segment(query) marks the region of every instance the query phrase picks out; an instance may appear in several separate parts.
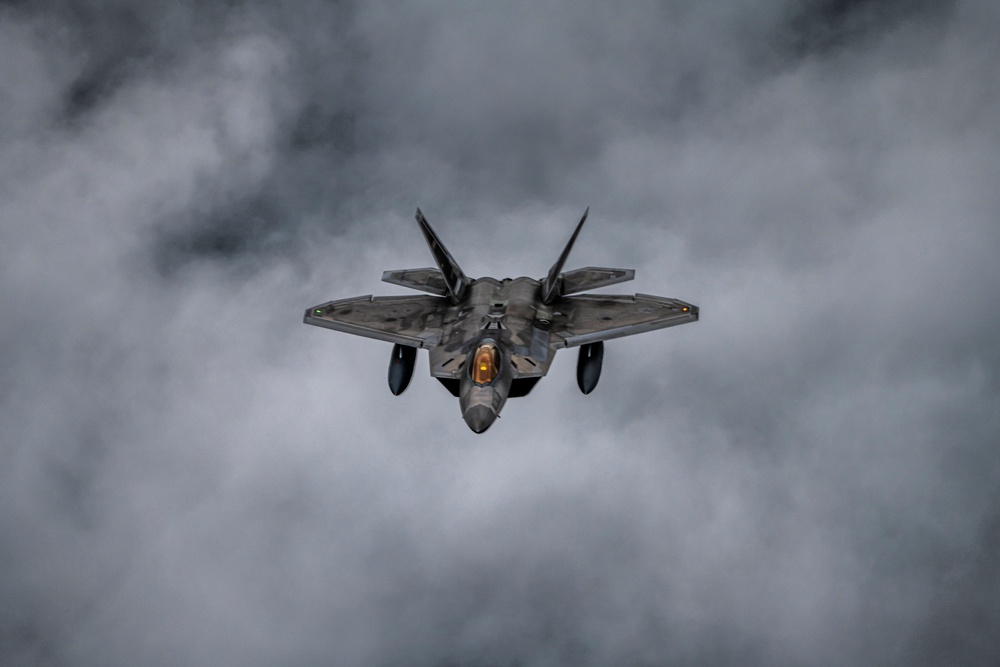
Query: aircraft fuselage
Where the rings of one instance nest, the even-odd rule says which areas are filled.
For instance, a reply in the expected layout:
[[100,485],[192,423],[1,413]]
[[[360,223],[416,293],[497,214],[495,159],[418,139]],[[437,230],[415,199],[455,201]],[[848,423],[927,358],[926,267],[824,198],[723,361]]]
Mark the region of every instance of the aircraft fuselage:
[[[499,280],[487,277],[472,281],[462,301],[446,309],[442,317],[442,337],[438,344],[428,350],[431,376],[448,380],[458,374],[460,406],[463,417],[472,430],[478,433],[484,431],[498,416],[508,397],[516,373],[520,381],[541,377],[547,372],[552,356],[549,350],[549,329],[551,322],[551,308],[540,303],[540,282],[528,277]],[[476,355],[484,344],[495,346],[497,357],[495,375],[477,378]]]

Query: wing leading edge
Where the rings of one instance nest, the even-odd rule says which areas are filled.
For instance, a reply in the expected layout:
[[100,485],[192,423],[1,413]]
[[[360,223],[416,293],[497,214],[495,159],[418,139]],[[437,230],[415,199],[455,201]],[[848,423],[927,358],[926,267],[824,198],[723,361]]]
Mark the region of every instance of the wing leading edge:
[[558,302],[558,314],[554,315],[551,328],[552,334],[562,339],[562,344],[553,340],[555,348],[578,346],[636,334],[695,321],[699,319],[699,310],[697,306],[676,299],[642,294],[629,295],[579,295],[565,297]]
[[375,339],[413,347],[426,348],[434,346],[441,338],[441,309],[448,301],[442,297],[421,295],[378,297],[367,295],[328,302],[309,309],[305,312],[304,323]]

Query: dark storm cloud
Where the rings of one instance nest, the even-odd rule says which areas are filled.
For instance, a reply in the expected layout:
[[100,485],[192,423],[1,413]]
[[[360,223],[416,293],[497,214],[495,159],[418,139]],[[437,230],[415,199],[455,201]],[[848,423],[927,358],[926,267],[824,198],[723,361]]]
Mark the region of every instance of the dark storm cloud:
[[789,21],[781,33],[782,43],[798,56],[813,54],[826,54],[833,50],[855,46],[865,40],[878,39],[880,35],[909,22],[947,21],[955,6],[954,2],[932,2],[923,0],[815,0],[801,3],[791,8]]
[[[996,11],[986,2],[762,2],[755,3],[512,5],[233,2],[211,7],[122,3],[6,3],[0,11],[0,363],[0,659],[4,664],[101,665],[995,664],[997,657],[998,405],[998,162]],[[381,270],[429,263],[410,215],[420,204],[469,274],[541,275],[588,203],[593,214],[573,252],[575,264],[635,266],[637,291],[673,295],[702,305],[701,323],[608,344],[601,386],[585,398],[572,385],[573,353],[560,354],[550,376],[482,438],[469,434],[450,396],[422,373],[399,400],[385,390],[386,346],[301,326],[307,304],[374,290]]]

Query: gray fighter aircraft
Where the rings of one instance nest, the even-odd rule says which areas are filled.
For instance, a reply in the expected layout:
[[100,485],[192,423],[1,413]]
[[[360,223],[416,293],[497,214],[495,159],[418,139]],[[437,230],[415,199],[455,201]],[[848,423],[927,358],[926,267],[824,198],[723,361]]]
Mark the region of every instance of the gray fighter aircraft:
[[541,377],[545,376],[558,349],[580,346],[577,374],[578,387],[587,395],[595,388],[602,368],[603,341],[699,320],[699,307],[676,299],[641,294],[629,295],[579,294],[585,291],[634,279],[634,269],[590,267],[564,272],[563,267],[590,209],[585,212],[562,253],[544,278],[468,279],[417,208],[416,219],[438,267],[385,271],[381,280],[431,294],[425,295],[374,297],[370,295],[332,301],[310,308],[305,312],[304,323],[394,343],[388,374],[389,388],[395,396],[403,392],[411,379],[418,347],[429,350],[430,373],[459,399],[463,419],[474,432],[482,433],[496,420],[508,397],[525,397]]

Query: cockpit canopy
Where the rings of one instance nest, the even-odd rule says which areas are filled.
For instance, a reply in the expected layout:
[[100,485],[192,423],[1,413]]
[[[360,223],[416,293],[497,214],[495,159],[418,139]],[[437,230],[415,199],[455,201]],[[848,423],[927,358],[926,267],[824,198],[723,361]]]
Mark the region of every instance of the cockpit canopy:
[[500,368],[500,355],[496,346],[490,342],[484,342],[477,347],[473,357],[473,363],[470,368],[471,378],[474,383],[478,385],[485,385],[491,383],[498,375]]

